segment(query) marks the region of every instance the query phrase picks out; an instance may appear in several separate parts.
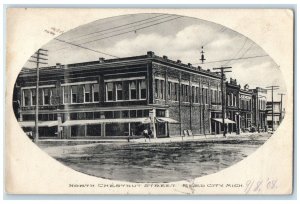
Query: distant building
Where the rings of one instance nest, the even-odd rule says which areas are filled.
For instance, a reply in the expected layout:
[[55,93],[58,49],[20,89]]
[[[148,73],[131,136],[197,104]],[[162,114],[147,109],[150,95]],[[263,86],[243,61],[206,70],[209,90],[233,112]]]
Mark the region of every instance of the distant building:
[[229,133],[233,132],[240,133],[240,111],[239,107],[240,103],[239,97],[240,99],[240,86],[241,85],[237,84],[237,80],[235,79],[230,78],[230,82],[226,82],[226,118],[227,118],[234,122],[228,123],[228,131]]
[[254,99],[253,108],[253,117],[254,121],[253,122],[258,131],[266,131],[267,127],[267,90],[257,87],[256,89],[252,89],[254,94],[253,101]]
[[[274,101],[273,103],[270,101],[268,101],[266,105],[267,113],[267,123],[268,129],[272,130],[272,125],[275,131],[276,130],[280,124],[280,123],[284,116],[281,112],[281,102],[279,101]],[[273,107],[273,114],[272,113],[272,105]],[[272,118],[272,114],[273,116]]]
[[[221,116],[221,76],[208,70],[204,70],[199,67],[194,67],[190,64],[183,64],[180,60],[174,61],[169,59],[165,56],[159,57],[150,51],[146,55],[106,60],[102,58],[96,61],[64,65],[59,64],[51,67],[40,68],[39,99],[39,138],[75,139],[90,138],[98,139],[105,138],[115,138],[131,136],[141,136],[143,129],[152,129],[155,136],[160,137],[182,135],[190,129],[195,135],[202,134],[221,133],[223,129],[220,122]],[[23,69],[19,75],[16,82],[14,92],[14,107],[17,119],[25,132],[34,131],[36,91],[36,69]]]

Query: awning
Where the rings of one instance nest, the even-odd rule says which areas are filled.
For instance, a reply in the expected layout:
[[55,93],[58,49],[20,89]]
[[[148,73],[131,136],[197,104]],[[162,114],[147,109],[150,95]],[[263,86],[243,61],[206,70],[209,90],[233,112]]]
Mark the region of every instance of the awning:
[[[236,123],[236,122],[226,118],[225,120],[224,118],[224,121],[226,124],[231,123]],[[214,120],[218,122],[223,123],[222,118],[212,118],[212,120]]]
[[179,122],[173,119],[165,117],[158,117],[156,118],[158,122],[165,123],[165,122],[172,123],[179,123]]
[[[38,126],[41,127],[50,127],[57,126],[58,124],[58,122],[56,121],[41,121],[43,122],[38,122]],[[21,125],[19,126],[24,127],[34,127],[35,125],[35,121],[22,121],[18,123]]]
[[141,123],[151,123],[151,122],[150,118],[144,117],[146,118],[126,118],[110,119],[106,119],[88,120],[69,120],[63,123],[62,126],[66,126],[81,125],[97,124],[108,123],[136,123],[134,122]]

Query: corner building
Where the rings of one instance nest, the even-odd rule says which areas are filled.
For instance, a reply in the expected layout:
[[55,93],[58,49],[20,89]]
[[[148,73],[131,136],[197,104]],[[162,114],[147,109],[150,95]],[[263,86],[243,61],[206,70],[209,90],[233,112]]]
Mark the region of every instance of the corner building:
[[[157,137],[178,136],[184,134],[185,130],[191,130],[194,135],[221,132],[216,127],[212,128],[212,118],[221,118],[221,75],[204,70],[199,67],[194,67],[190,64],[184,64],[179,60],[175,61],[169,60],[166,56],[160,57],[150,51],[145,55],[125,58],[109,59],[100,58],[96,61],[64,65],[58,64],[54,66],[39,69],[39,139],[74,139],[93,138],[97,139],[106,138],[118,138],[126,136],[139,137],[145,128],[151,128]],[[36,88],[36,70],[23,68],[16,81],[14,92],[14,109],[17,119],[25,132],[34,131]]]

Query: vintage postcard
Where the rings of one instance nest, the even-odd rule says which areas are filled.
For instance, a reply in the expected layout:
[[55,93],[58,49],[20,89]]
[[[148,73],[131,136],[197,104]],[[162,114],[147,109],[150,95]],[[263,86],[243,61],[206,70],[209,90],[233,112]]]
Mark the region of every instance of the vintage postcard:
[[293,75],[294,15],[293,10],[283,9],[85,9],[9,8],[7,12],[6,43],[6,99],[5,172],[6,192],[12,194],[90,194],[201,195],[254,194],[267,195],[292,194],[293,189]]

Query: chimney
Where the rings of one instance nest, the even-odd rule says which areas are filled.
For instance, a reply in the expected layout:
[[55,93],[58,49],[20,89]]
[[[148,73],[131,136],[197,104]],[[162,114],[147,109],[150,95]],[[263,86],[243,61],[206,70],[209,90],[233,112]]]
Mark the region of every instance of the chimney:
[[163,59],[167,60],[168,58],[168,57],[164,55],[163,58]]
[[181,64],[181,60],[177,60],[176,64],[177,62],[177,64]]
[[207,69],[207,72],[210,72],[210,69]]
[[99,57],[99,63],[104,63],[105,58],[101,57],[100,59]]
[[148,51],[147,53],[147,57],[154,57],[155,53],[151,51]]
[[192,67],[192,64],[190,63],[188,63],[188,67]]
[[56,63],[56,68],[58,69],[62,67],[61,64],[62,63]]
[[201,66],[196,67],[198,68],[198,72],[199,71],[202,69]]

